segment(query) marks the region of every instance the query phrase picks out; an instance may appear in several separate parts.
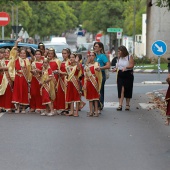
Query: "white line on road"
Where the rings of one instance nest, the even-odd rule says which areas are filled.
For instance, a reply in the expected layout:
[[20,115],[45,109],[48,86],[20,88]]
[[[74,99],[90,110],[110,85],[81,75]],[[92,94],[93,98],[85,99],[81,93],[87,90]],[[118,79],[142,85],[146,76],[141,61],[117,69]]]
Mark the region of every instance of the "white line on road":
[[[153,81],[152,83],[147,83],[147,84],[144,84],[144,83],[134,83],[133,85],[135,86],[151,86],[151,85],[154,86],[155,85],[156,86],[156,85],[160,85],[160,83],[154,83]],[[117,86],[117,84],[105,84],[106,87],[113,87],[113,86]],[[161,85],[164,85],[164,84],[161,83]],[[166,85],[166,84],[165,85]]]
[[0,119],[2,116],[6,113],[0,113]]
[[0,21],[8,21],[8,17],[0,17]]

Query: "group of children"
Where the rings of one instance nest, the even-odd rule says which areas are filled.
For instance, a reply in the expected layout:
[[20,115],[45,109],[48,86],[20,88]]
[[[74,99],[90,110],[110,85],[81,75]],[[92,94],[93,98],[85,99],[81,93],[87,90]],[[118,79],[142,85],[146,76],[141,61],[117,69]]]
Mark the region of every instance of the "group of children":
[[86,104],[80,99],[83,95],[89,102],[90,113],[87,115],[98,117],[98,103],[100,95],[101,80],[102,78],[101,71],[98,71],[99,64],[95,60],[96,54],[93,52],[90,53],[89,58],[89,64],[83,67],[81,63],[81,55],[71,53],[70,49],[63,49],[62,51],[63,61],[61,62],[57,57],[54,48],[49,48],[46,55],[44,55],[45,49],[43,52],[44,46],[42,43],[43,48],[40,48],[35,51],[35,55],[31,55],[31,59],[28,59],[27,55],[29,51],[25,48],[18,49],[17,45],[20,40],[19,38],[15,44],[11,51],[8,49],[0,49],[0,107],[1,111],[11,112],[20,113],[20,112],[25,113],[28,106],[29,106],[31,112],[38,112],[42,115],[52,116],[56,114],[65,114],[63,115],[78,117],[79,115],[78,111]]

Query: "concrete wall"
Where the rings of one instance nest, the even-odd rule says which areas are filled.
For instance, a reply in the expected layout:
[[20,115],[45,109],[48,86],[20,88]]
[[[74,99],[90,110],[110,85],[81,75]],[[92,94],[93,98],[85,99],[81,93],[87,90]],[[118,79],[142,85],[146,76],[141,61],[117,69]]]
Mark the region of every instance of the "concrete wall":
[[146,41],[146,56],[148,56],[150,58],[155,57],[151,50],[151,47],[154,42],[158,40],[160,40],[164,41],[167,45],[167,52],[162,57],[166,58],[169,57],[170,57],[170,11],[167,10],[167,8],[163,8],[157,7],[153,4],[157,1],[156,0],[152,0],[152,4],[154,5],[150,6],[148,5],[151,0],[147,0],[147,27],[146,36],[147,34]]

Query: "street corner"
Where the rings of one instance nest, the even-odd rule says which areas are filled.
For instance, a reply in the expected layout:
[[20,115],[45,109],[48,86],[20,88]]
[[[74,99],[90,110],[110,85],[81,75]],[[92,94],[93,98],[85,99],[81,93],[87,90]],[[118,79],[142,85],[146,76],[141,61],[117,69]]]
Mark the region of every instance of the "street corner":
[[168,89],[157,89],[159,90],[154,90],[151,92],[146,93],[147,96],[153,100],[155,100],[155,99],[160,101],[161,103],[165,103],[165,98],[167,90]]

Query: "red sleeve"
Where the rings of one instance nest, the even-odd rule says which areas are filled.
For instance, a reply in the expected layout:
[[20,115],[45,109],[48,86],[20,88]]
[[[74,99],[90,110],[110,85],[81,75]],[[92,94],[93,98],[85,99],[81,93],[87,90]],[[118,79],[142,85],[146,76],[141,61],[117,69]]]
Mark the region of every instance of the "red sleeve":
[[49,77],[50,76],[52,76],[52,71],[50,67],[48,70]]

